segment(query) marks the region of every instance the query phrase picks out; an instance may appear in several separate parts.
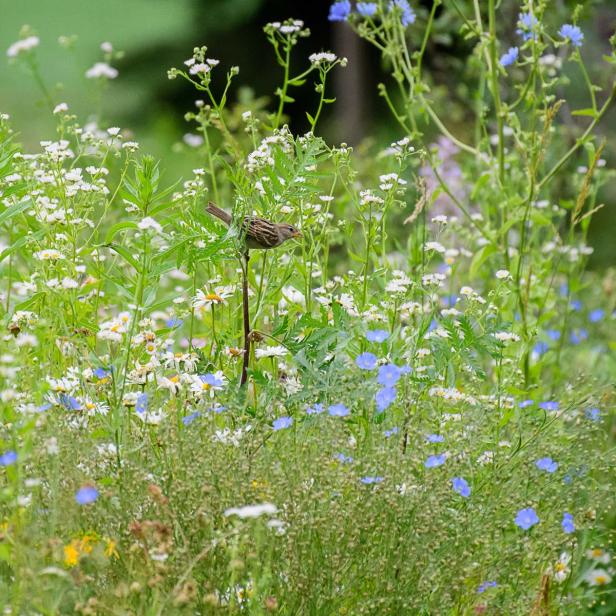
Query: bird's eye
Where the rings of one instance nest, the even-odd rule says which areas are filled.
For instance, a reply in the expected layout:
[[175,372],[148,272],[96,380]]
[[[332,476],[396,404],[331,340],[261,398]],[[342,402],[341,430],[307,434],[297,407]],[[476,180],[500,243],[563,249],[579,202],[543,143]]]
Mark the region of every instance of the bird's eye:
[[291,226],[290,227],[289,225],[288,230],[292,232],[294,231],[294,228]]

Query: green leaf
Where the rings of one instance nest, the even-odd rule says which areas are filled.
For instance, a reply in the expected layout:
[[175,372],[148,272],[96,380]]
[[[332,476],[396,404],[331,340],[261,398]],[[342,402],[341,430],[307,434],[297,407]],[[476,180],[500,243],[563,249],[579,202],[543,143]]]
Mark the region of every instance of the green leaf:
[[312,117],[310,113],[306,112],[305,111],[308,120],[311,125],[314,125],[315,121],[313,117]]
[[22,212],[31,207],[32,203],[30,199],[25,199],[25,200],[11,206],[1,212],[0,213],[0,224],[8,221]]
[[106,235],[104,243],[107,244],[111,244],[116,234],[122,231],[129,229],[138,229],[138,225],[133,221],[123,221],[115,224],[111,226]]
[[23,236],[16,241],[10,246],[1,253],[0,254],[0,263],[7,257],[18,250],[27,243],[32,240],[37,240],[45,234],[45,230],[44,229],[29,235]]
[[108,244],[106,246],[115,252],[124,259],[124,261],[130,265],[139,273],[141,273],[141,266],[128,251],[127,249],[123,247],[116,244]]
[[489,257],[496,252],[496,246],[493,244],[486,244],[473,258],[470,268],[470,275],[472,279],[477,276],[479,270]]
[[587,116],[595,118],[597,115],[597,111],[591,108],[587,108],[583,109],[577,110],[572,111],[572,115],[575,116]]

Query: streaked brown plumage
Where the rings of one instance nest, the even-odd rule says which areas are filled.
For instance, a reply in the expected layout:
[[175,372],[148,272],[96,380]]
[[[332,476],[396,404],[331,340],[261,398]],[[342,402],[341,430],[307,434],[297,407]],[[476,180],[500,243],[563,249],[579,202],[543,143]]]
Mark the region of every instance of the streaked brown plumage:
[[[269,249],[277,247],[289,239],[301,237],[302,235],[296,228],[286,223],[275,223],[258,217],[246,216],[242,226],[242,232],[245,233],[246,240],[246,244],[249,249]],[[230,214],[218,207],[214,203],[209,202],[207,208],[207,212],[214,216],[229,226],[232,222],[232,218]]]

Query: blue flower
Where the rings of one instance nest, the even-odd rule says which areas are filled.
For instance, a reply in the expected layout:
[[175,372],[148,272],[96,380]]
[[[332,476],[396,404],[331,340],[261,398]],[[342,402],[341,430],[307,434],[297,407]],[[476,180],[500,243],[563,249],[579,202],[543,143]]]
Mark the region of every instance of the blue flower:
[[558,411],[559,407],[559,403],[556,401],[545,401],[540,403],[539,402],[539,406],[542,410],[551,411]]
[[544,354],[549,350],[549,344],[543,341],[538,341],[533,348],[533,352],[538,355],[540,356]]
[[172,317],[166,321],[166,327],[171,328],[179,327],[183,324],[183,320],[177,317]]
[[351,5],[350,0],[340,0],[331,5],[329,13],[328,20],[333,22],[338,21],[345,21],[351,13]]
[[360,479],[361,483],[368,485],[382,482],[385,479],[381,476],[365,476]]
[[543,457],[545,458],[538,459],[535,464],[538,469],[546,471],[549,473],[554,473],[559,467],[558,463],[553,460],[549,457]]
[[564,39],[568,39],[574,47],[581,47],[584,38],[584,34],[582,32],[579,27],[569,24],[564,24],[559,31],[559,35]]
[[288,428],[292,425],[293,421],[292,417],[286,416],[278,418],[274,421],[272,426],[274,431],[276,431]]
[[415,22],[416,16],[413,10],[409,4],[408,0],[392,0],[390,3],[390,11],[397,7],[401,12],[401,24],[405,27]]
[[579,300],[573,300],[570,302],[570,306],[572,310],[576,311],[576,312],[581,310],[582,308],[582,302]]
[[589,318],[590,322],[595,323],[602,320],[603,319],[605,315],[605,311],[602,309],[594,309],[596,310],[592,310],[589,314]]
[[140,414],[145,413],[148,408],[148,393],[141,393],[137,398],[135,407],[135,411]]
[[383,412],[395,401],[397,393],[394,387],[384,387],[378,391],[375,395],[375,399],[377,408],[379,412]]
[[94,369],[93,374],[94,376],[99,379],[103,379],[109,376],[111,373],[110,371],[105,369],[101,367]]
[[12,450],[9,450],[0,455],[0,466],[8,466],[14,464],[17,460],[18,456],[16,452]]
[[495,581],[487,581],[480,584],[477,590],[477,592],[481,594],[481,593],[485,592],[488,588],[497,586],[497,582]]
[[500,63],[502,67],[507,67],[515,63],[518,57],[519,51],[518,47],[510,47],[507,53],[503,54],[500,59]]
[[93,503],[98,498],[99,494],[98,490],[92,486],[84,486],[77,491],[75,495],[75,499],[77,503],[81,505],[85,505]]
[[340,453],[335,456],[337,460],[344,464],[345,463],[351,463],[353,462],[353,458],[342,453]]
[[558,341],[559,340],[561,336],[561,332],[557,330],[547,330],[546,333],[550,339],[554,341]]
[[348,416],[350,412],[348,408],[344,404],[338,403],[339,404],[330,405],[328,410],[329,415],[335,417],[343,417]]
[[432,455],[428,457],[424,465],[427,468],[433,468],[438,467],[444,464],[446,460],[446,454],[440,454],[438,455]]
[[398,427],[394,427],[393,429],[387,430],[384,431],[384,435],[386,438],[390,438],[390,437],[395,435],[399,433],[399,429]]
[[356,359],[356,364],[360,369],[365,370],[372,370],[376,367],[377,361],[377,357],[373,354],[369,352],[364,352],[359,355]]
[[201,412],[194,412],[182,418],[182,422],[185,426],[189,426],[191,424],[198,418],[201,416]]
[[378,371],[377,382],[382,385],[386,387],[391,387],[395,386],[401,375],[401,371],[400,368],[393,364],[387,364],[380,367]]
[[532,33],[538,23],[537,18],[531,13],[524,13],[518,15],[518,23],[520,27],[516,31],[516,33],[521,36],[524,41],[528,41],[532,38],[536,38],[536,33]]
[[574,344],[579,344],[584,341],[588,339],[588,333],[586,329],[580,327],[580,329],[572,331],[570,335],[570,341]]
[[600,421],[601,417],[601,412],[599,408],[590,408],[585,410],[585,416],[592,421]]
[[41,405],[39,405],[36,409],[36,411],[40,413],[40,412],[44,412],[48,410],[53,406],[49,403],[45,403]]
[[431,434],[426,437],[426,441],[430,443],[437,443],[444,442],[445,439],[444,436],[436,434]]
[[378,330],[368,330],[365,335],[366,339],[371,342],[376,342],[381,343],[388,339],[390,335],[386,330],[382,330],[376,329]]
[[515,524],[520,528],[524,530],[529,530],[533,526],[539,523],[539,518],[533,508],[529,507],[530,508],[521,509],[517,514],[515,518]]
[[310,407],[307,407],[306,412],[307,414],[311,415],[315,415],[323,413],[325,409],[324,408],[323,404],[317,403],[316,403]]
[[374,16],[376,12],[378,7],[376,3],[372,2],[357,2],[357,10],[360,15],[364,17],[369,17]]
[[460,477],[456,477],[452,479],[452,484],[454,491],[461,495],[461,496],[466,498],[470,496],[471,490],[469,485],[466,480]]
[[533,405],[534,403],[534,401],[530,399],[525,399],[527,400],[524,400],[519,403],[519,408],[523,409]]
[[77,411],[82,410],[82,406],[80,402],[74,397],[67,394],[62,393],[59,397],[60,403],[68,410]]
[[565,512],[561,523],[563,530],[566,534],[574,533],[576,529],[574,524],[574,520],[572,514]]
[[212,387],[220,387],[224,385],[224,380],[211,373],[203,375],[199,375],[200,380],[204,383]]

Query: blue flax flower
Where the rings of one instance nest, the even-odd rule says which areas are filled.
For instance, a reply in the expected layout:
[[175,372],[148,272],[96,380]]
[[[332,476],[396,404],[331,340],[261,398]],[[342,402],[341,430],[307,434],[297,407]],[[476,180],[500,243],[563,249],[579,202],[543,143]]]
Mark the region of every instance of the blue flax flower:
[[549,349],[549,344],[544,341],[540,341],[535,344],[533,348],[533,352],[539,356],[540,356],[546,353]]
[[454,491],[461,495],[461,496],[466,498],[470,496],[471,492],[471,488],[466,480],[460,477],[456,477],[452,479],[452,484]]
[[399,429],[398,427],[394,427],[393,429],[387,430],[384,431],[384,435],[386,438],[390,438],[390,437],[395,435],[399,433]]
[[329,13],[328,20],[333,22],[338,21],[345,21],[351,13],[351,5],[350,0],[341,0],[331,5]]
[[592,408],[586,409],[585,414],[586,418],[590,419],[592,421],[599,421],[601,418],[601,413],[600,409],[595,407],[596,408]]
[[588,332],[585,328],[580,328],[580,329],[572,331],[570,335],[570,340],[573,344],[577,345],[588,339]]
[[338,461],[344,464],[344,463],[348,464],[353,462],[353,458],[342,453],[340,453],[335,456]]
[[18,456],[16,452],[12,450],[9,450],[0,455],[0,466],[8,466],[14,464],[17,460]]
[[518,57],[519,51],[518,47],[510,47],[507,53],[503,54],[500,59],[500,63],[502,67],[507,67],[515,63]]
[[515,518],[515,524],[520,528],[524,530],[529,530],[533,526],[539,523],[539,518],[533,508],[529,507],[524,509],[519,510]]
[[559,31],[559,35],[564,39],[568,39],[574,47],[581,47],[584,39],[584,35],[578,26],[576,26],[569,24],[564,24]]
[[357,10],[360,15],[364,17],[371,17],[375,15],[378,7],[376,3],[372,2],[357,2]]
[[366,339],[371,342],[376,342],[381,343],[388,339],[390,335],[386,330],[377,329],[375,330],[368,330],[365,335]]
[[362,483],[367,485],[379,483],[383,481],[385,479],[381,476],[365,476],[360,479]]
[[549,411],[558,411],[559,407],[559,403],[556,401],[545,401],[540,403],[539,402],[539,406],[542,410]]
[[549,457],[543,457],[545,458],[538,459],[535,464],[538,469],[546,471],[549,473],[554,473],[559,467],[558,463],[553,460]]
[[519,403],[519,408],[523,409],[533,405],[534,403],[534,401],[530,399],[525,399],[527,400],[524,400]]
[[182,421],[183,425],[188,426],[194,422],[195,420],[201,416],[201,413],[196,411],[182,418]]
[[377,363],[377,357],[373,354],[369,352],[364,352],[357,357],[355,362],[358,367],[363,370],[372,370],[376,367]]
[[414,23],[416,19],[416,16],[408,1],[409,0],[392,0],[390,3],[390,10],[392,10],[396,7],[400,9],[401,13],[401,22],[404,27]]
[[444,436],[436,434],[431,434],[426,437],[426,441],[430,443],[437,443],[444,442],[445,439]]
[[275,419],[272,426],[274,431],[276,431],[288,428],[292,425],[293,421],[292,417],[285,416]]
[[75,495],[75,499],[77,503],[81,505],[85,505],[93,503],[98,498],[99,494],[98,490],[92,486],[84,486],[77,491]]
[[394,364],[387,364],[380,367],[378,371],[377,382],[385,387],[391,387],[395,386],[401,375],[401,369]]
[[330,405],[328,409],[329,415],[335,417],[343,417],[348,416],[350,412],[348,408],[344,404],[338,403],[339,404]]
[[602,320],[604,318],[605,312],[604,310],[599,308],[599,309],[592,310],[589,314],[589,318],[590,322],[595,323]]
[[306,409],[306,413],[310,415],[317,415],[323,413],[325,409],[324,408],[323,404],[317,403],[314,404]]
[[481,594],[481,593],[485,592],[488,588],[497,586],[497,582],[495,581],[487,581],[480,584],[477,590],[477,592]]
[[563,530],[566,534],[571,534],[576,530],[572,514],[565,512],[561,523]]
[[379,412],[383,412],[395,401],[397,393],[395,388],[391,387],[384,387],[378,391],[375,395],[375,399],[377,408]]
[[82,410],[82,406],[80,402],[74,397],[67,394],[62,393],[59,397],[59,401],[67,410],[76,411]]
[[137,413],[141,414],[146,412],[148,408],[148,393],[141,393],[137,398],[135,406],[135,409]]
[[538,24],[537,18],[531,13],[523,13],[518,15],[518,23],[519,27],[516,31],[517,34],[521,36],[524,41],[528,41],[532,38],[536,38],[536,33],[532,32]]
[[429,456],[424,464],[426,468],[433,468],[438,467],[444,464],[446,460],[446,454],[440,454],[438,455],[433,455]]

